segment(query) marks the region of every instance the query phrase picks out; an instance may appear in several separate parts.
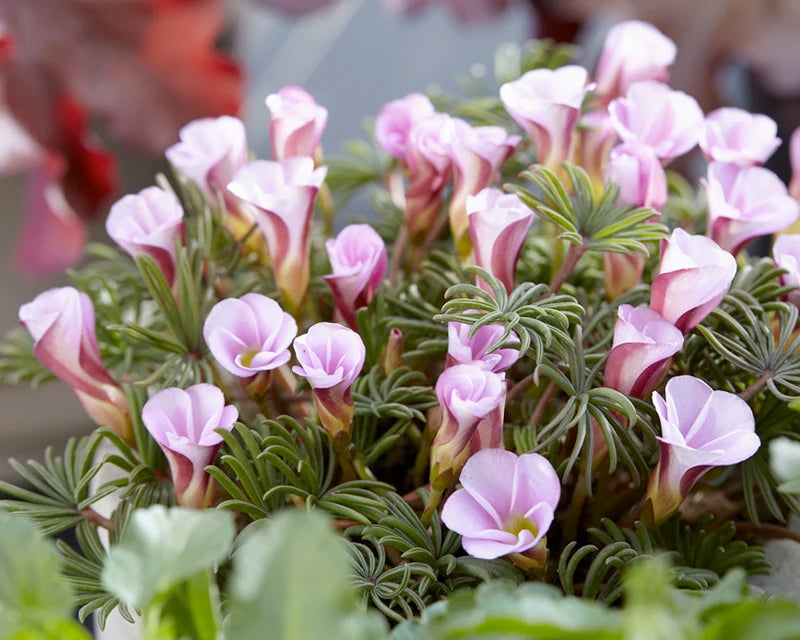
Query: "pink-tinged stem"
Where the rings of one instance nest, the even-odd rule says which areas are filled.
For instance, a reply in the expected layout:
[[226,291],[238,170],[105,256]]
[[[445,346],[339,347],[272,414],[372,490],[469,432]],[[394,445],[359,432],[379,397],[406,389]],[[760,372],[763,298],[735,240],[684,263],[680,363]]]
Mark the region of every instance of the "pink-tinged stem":
[[573,271],[586,249],[585,244],[576,245],[571,243],[570,246],[560,268],[551,281],[549,288],[550,295],[557,293],[561,287]]

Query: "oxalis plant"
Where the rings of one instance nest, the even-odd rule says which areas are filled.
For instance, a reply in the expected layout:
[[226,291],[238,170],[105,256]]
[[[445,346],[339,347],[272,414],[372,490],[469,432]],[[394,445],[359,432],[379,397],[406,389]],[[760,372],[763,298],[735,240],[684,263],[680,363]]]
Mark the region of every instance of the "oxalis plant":
[[[493,87],[487,78],[467,78],[464,99],[413,94],[383,106],[374,122],[374,141],[353,144],[344,158],[324,159],[318,143],[329,114],[303,89],[290,86],[267,98],[273,160],[250,159],[241,121],[227,117],[192,122],[167,152],[173,173],[112,206],[106,229],[117,246],[94,245],[85,266],[69,274],[73,285],[43,292],[23,308],[1,351],[3,380],[38,384],[56,376],[71,386],[98,428],[38,462],[12,462],[21,483],[4,483],[0,533],[0,638],[87,638],[70,614],[94,615],[100,628],[115,609],[148,639],[393,638],[796,638],[800,624],[798,604],[753,593],[746,577],[769,571],[761,544],[769,538],[798,536],[786,526],[800,491],[800,339],[797,333],[800,236],[780,234],[771,257],[754,258],[743,250],[755,237],[786,231],[798,218],[798,205],[778,177],[761,166],[780,143],[770,118],[730,108],[704,115],[694,99],[665,85],[676,47],[650,25],[629,21],[612,29],[593,76],[570,62],[572,50],[539,42],[499,50]],[[663,167],[699,145],[709,164],[698,186]],[[358,209],[348,197],[361,190],[369,194],[371,224],[333,225]],[[74,544],[44,538],[74,529]]]

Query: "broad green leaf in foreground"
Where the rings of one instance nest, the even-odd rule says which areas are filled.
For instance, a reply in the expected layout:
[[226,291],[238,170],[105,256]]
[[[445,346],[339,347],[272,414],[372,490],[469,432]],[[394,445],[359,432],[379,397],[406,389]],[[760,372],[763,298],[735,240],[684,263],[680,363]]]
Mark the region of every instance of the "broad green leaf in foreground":
[[226,640],[249,640],[267,637],[276,640],[325,640],[337,638],[352,640],[368,640],[386,638],[385,625],[379,615],[360,610],[352,587],[350,563],[344,542],[333,532],[325,518],[319,514],[299,512],[280,513],[264,526],[253,529],[234,553],[234,574],[232,578],[230,608],[226,634]]

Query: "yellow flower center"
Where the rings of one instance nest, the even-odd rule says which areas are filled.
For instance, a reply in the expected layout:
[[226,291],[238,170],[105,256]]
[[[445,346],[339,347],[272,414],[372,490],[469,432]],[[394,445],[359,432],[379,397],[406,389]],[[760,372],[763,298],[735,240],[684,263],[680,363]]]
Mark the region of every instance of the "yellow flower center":
[[538,533],[538,527],[534,522],[519,515],[512,514],[511,516],[505,525],[504,530],[514,535],[518,536],[521,531],[526,530],[530,531],[535,539]]

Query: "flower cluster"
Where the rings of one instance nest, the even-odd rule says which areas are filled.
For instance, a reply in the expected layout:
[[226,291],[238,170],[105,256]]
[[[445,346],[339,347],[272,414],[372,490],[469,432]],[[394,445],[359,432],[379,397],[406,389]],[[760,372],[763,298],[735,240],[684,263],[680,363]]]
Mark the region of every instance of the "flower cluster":
[[[794,408],[800,400],[800,235],[778,235],[770,258],[753,258],[745,249],[755,237],[788,231],[798,216],[796,193],[762,165],[779,144],[773,120],[732,108],[704,114],[694,98],[667,85],[676,45],[648,24],[628,21],[611,30],[594,73],[574,64],[549,68],[547,50],[521,58],[517,78],[501,84],[497,95],[456,108],[415,92],[384,105],[374,121],[374,152],[327,162],[320,143],[329,113],[300,87],[286,87],[267,98],[272,159],[251,159],[241,122],[231,117],[193,121],[167,153],[175,176],[113,205],[106,229],[123,252],[109,252],[75,273],[75,286],[47,291],[19,310],[40,365],[70,385],[115,452],[100,463],[120,467],[127,477],[101,488],[122,500],[119,522],[143,501],[234,511],[238,528],[291,509],[324,510],[351,550],[363,596],[390,618],[409,617],[458,585],[470,587],[489,575],[549,581],[612,601],[619,596],[619,567],[656,547],[674,552],[704,575],[758,556],[746,527],[706,555],[686,553],[688,528],[662,526],[667,520],[698,522],[698,508],[721,518],[777,524],[799,508],[769,471],[766,445],[779,434],[800,440]],[[362,184],[370,181],[378,220],[334,226],[332,216]],[[43,377],[19,338],[4,350],[31,380]],[[59,511],[95,524],[106,522],[81,499]],[[673,177],[679,157],[690,153],[702,176]],[[77,484],[47,495],[81,496],[96,470]]]

